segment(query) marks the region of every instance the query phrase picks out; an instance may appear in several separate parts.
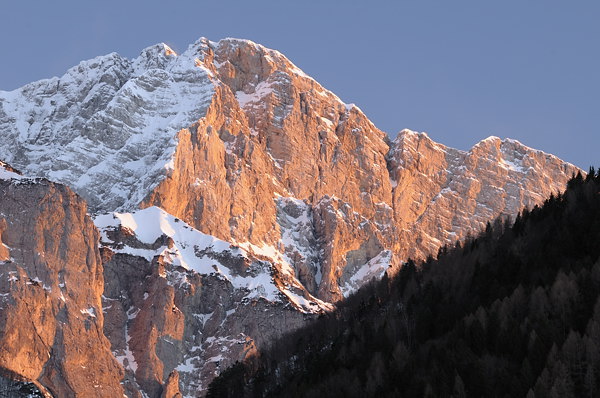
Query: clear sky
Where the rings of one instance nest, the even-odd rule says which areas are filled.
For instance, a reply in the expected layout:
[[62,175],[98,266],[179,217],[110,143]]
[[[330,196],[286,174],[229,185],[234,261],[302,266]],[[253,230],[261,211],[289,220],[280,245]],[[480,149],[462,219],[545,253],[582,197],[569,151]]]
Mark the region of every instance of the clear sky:
[[280,51],[306,72],[347,102],[356,103],[378,127],[394,136],[403,128],[425,131],[436,141],[465,150],[488,135],[515,138],[527,145],[552,153],[583,168],[600,164],[600,1],[377,1],[284,1],[157,1],[153,0],[51,1],[4,1],[0,18],[1,55],[0,62],[0,90],[11,90],[33,80],[60,75],[81,60],[114,51],[133,58],[145,47],[163,41],[180,52],[202,35],[214,41],[226,37],[247,38]]

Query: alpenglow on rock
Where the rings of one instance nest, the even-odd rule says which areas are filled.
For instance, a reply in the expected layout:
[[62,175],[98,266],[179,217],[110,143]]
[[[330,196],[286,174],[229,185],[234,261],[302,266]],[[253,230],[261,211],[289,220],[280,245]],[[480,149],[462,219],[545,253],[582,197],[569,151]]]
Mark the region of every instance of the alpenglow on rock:
[[267,345],[270,339],[301,325],[313,313],[320,313],[373,278],[399,267],[408,257],[421,258],[484,228],[486,222],[501,216],[512,216],[564,188],[567,180],[578,168],[513,140],[490,137],[464,152],[434,142],[425,134],[403,129],[394,140],[375,127],[357,106],[346,104],[303,72],[280,53],[246,40],[224,39],[216,43],[202,38],[179,55],[162,43],[146,49],[133,61],[114,53],[83,62],[62,76],[32,83],[11,92],[0,92],[0,158],[29,176],[44,177],[64,184],[86,199],[101,231],[105,280],[103,305],[106,309],[104,331],[121,366],[127,395],[140,390],[152,397],[177,385],[185,396],[201,395],[212,377],[233,361]]
[[[104,287],[103,270],[98,249],[98,232],[89,216],[85,202],[67,187],[41,179],[29,179],[0,164],[0,280],[0,376],[31,383],[30,393],[36,390],[40,396],[67,397],[71,396],[110,397],[122,396],[124,391],[121,383],[124,372],[111,353],[109,341],[103,333],[104,320],[101,298]],[[31,396],[15,390],[4,396]]]

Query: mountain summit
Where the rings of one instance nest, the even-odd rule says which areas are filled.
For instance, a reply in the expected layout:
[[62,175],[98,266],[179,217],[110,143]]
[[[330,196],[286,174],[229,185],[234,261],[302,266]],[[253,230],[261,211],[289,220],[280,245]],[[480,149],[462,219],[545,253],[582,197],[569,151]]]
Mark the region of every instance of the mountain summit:
[[114,53],[85,61],[67,71],[64,76],[35,82],[10,92],[0,92],[0,158],[32,177],[42,177],[67,185],[87,201],[101,236],[89,241],[101,247],[104,275],[104,332],[124,370],[128,395],[140,390],[152,397],[178,381],[185,396],[202,393],[211,379],[228,364],[267,345],[275,337],[298,326],[371,280],[398,269],[408,257],[422,258],[479,230],[496,217],[515,216],[520,209],[540,203],[546,196],[563,190],[568,179],[579,169],[553,156],[527,147],[514,140],[489,137],[464,152],[434,142],[425,134],[403,129],[393,141],[352,104],[346,104],[279,53],[247,40],[227,38],[215,43],[202,37],[179,55],[162,43],[146,48],[133,61]]

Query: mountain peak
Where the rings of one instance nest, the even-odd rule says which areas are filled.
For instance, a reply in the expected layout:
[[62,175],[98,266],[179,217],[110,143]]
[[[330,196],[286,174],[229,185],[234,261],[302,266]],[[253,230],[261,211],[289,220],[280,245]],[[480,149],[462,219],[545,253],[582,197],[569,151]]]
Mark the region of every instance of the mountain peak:
[[408,128],[404,128],[399,132],[397,137],[406,137],[425,138],[430,139],[430,138],[426,132],[420,132],[409,129]]
[[153,56],[177,56],[178,54],[170,47],[166,43],[161,42],[147,47],[140,52],[140,56],[146,57]]
[[479,142],[495,142],[502,141],[502,139],[497,136],[491,135],[484,139]]
[[267,50],[267,48],[260,44],[248,39],[244,39],[231,37],[227,37],[222,39],[217,43],[217,46],[222,44],[225,43],[231,43],[232,45],[243,46],[251,46],[256,48],[259,49]]
[[211,53],[217,44],[216,42],[211,42],[208,38],[204,37],[200,37],[200,38],[188,46],[186,50],[179,55],[186,57],[194,59],[204,60],[207,53]]
[[177,56],[177,54],[171,47],[164,43],[161,43],[164,49],[165,55],[170,56],[170,55]]
[[177,57],[177,54],[169,46],[164,43],[160,43],[153,45],[146,48],[141,51],[139,56],[133,60],[132,68],[137,75],[145,73],[148,69],[164,69],[171,61]]

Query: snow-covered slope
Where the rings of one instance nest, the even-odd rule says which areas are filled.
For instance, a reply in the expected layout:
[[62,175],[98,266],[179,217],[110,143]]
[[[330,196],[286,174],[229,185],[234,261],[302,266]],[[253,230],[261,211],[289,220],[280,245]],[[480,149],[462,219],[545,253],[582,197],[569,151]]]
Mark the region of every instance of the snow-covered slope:
[[12,179],[19,180],[23,178],[23,176],[18,172],[4,162],[0,161],[0,179],[8,180]]
[[189,126],[204,115],[214,92],[211,74],[197,59],[200,44],[193,45],[179,57],[165,45],[160,44],[145,49],[137,59],[130,60],[113,53],[82,62],[68,71],[64,76],[35,82],[10,92],[0,91],[0,129],[3,135],[0,145],[0,158],[16,166],[29,175],[44,177],[67,184],[87,199],[92,209],[134,208],[172,167],[172,159],[175,149],[177,132]]

